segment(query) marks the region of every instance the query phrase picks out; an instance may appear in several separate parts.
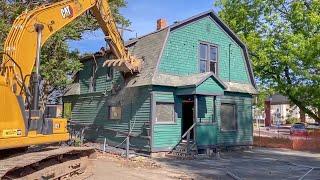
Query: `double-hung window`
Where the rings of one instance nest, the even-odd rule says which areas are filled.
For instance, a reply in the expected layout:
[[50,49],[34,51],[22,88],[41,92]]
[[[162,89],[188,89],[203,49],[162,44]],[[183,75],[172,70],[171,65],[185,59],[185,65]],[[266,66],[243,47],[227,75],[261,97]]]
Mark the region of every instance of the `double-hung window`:
[[200,71],[201,73],[206,72],[212,72],[216,74],[217,72],[218,53],[218,49],[217,46],[212,45],[203,43],[200,43],[200,56],[199,54],[200,60],[200,64],[199,62],[200,67]]

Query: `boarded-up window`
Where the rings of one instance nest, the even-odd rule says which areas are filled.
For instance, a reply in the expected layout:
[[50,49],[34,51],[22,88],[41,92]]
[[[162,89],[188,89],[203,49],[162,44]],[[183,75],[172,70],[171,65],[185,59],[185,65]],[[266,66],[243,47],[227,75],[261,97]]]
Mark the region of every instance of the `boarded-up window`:
[[166,123],[169,122],[174,122],[174,104],[172,103],[157,103],[156,106],[156,121],[162,123],[162,122]]
[[221,130],[224,131],[233,131],[237,129],[236,111],[236,107],[235,104],[228,104],[225,103],[221,104]]
[[121,120],[121,113],[122,111],[120,106],[109,106],[109,119],[114,120]]

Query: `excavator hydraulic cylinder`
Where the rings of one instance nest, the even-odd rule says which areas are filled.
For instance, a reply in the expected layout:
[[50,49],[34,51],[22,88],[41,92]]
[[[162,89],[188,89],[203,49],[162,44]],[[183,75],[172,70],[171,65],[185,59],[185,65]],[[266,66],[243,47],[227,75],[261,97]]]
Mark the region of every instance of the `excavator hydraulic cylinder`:
[[35,29],[37,33],[37,42],[36,59],[36,71],[32,78],[33,80],[33,89],[34,87],[33,102],[32,109],[34,110],[38,110],[39,108],[39,90],[40,72],[40,61],[41,47],[42,31],[44,27],[42,24],[35,24]]

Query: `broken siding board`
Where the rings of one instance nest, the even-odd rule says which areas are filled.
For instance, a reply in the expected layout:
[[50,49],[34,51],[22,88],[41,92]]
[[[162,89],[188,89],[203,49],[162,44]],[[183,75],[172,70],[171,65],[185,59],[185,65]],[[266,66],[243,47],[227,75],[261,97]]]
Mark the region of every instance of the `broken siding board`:
[[123,83],[123,79],[119,71],[115,70],[114,70],[112,79],[107,79],[107,67],[103,67],[103,64],[106,59],[102,57],[98,57],[94,60],[90,60],[83,62],[83,68],[79,73],[80,92],[81,94],[92,93],[91,91],[90,93],[90,87],[92,82],[93,72],[93,65],[97,66],[96,72],[95,75],[95,92],[103,92],[110,91],[112,88],[112,83],[121,85]]
[[82,70],[79,71],[79,78],[80,88],[80,92],[81,94],[86,93],[90,92],[89,91],[91,81],[90,77],[91,79],[92,73],[92,63],[90,61],[86,61],[83,64],[83,66]]

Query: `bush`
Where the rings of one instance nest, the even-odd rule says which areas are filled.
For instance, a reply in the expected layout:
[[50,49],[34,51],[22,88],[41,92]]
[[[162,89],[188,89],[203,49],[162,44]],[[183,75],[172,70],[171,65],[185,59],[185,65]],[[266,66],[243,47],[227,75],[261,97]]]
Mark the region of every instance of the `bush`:
[[291,117],[286,119],[286,124],[292,124],[300,122],[300,119],[299,118]]

